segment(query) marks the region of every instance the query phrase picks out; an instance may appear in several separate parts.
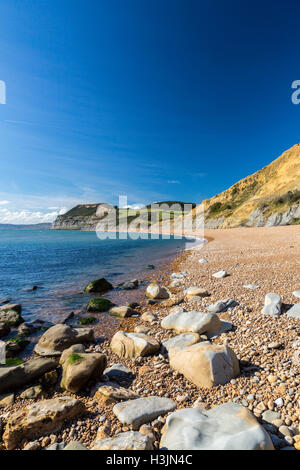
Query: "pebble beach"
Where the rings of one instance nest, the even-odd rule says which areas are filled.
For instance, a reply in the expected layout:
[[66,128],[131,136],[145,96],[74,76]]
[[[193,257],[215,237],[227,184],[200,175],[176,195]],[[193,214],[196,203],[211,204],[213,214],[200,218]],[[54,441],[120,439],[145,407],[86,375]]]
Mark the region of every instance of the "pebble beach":
[[[300,301],[296,294],[300,289],[300,226],[284,226],[280,227],[244,228],[205,231],[206,244],[182,253],[171,263],[168,269],[149,271],[144,288],[154,280],[161,294],[144,297],[134,309],[134,315],[120,321],[119,326],[103,341],[96,332],[95,341],[87,342],[77,350],[73,348],[70,354],[77,354],[103,362],[102,373],[91,374],[77,392],[68,378],[73,365],[62,361],[45,374],[41,375],[25,386],[0,392],[0,445],[2,449],[36,450],[45,449],[59,450],[67,446],[90,449],[147,449],[172,448],[172,425],[169,416],[181,410],[191,409],[209,417],[209,411],[228,403],[236,405],[250,417],[263,435],[259,447],[289,450],[300,450],[300,317],[288,316],[287,312]],[[162,321],[172,314],[181,315],[186,312],[195,312],[217,316],[227,327],[224,332],[209,334],[205,331],[181,330],[196,334],[194,342],[219,352],[218,347],[233,350],[239,371],[226,379],[226,383],[202,386],[180,367],[163,343],[179,334],[178,329],[162,326]],[[30,427],[23,416],[24,434],[15,428],[23,409],[43,403],[43,413],[47,413],[45,401],[62,399],[69,400],[74,413],[68,412],[56,431],[44,428],[39,422],[30,438],[26,432]],[[139,355],[137,343],[133,355],[126,350],[126,340],[119,348],[119,338],[114,348],[112,341],[118,331],[147,335],[149,342],[147,353],[142,349]],[[126,415],[126,402],[153,397],[167,400],[154,402],[147,416],[137,416],[130,421],[130,412]],[[274,293],[280,296],[279,314],[262,314],[268,293]],[[38,392],[23,394],[34,386]],[[61,388],[61,373],[64,377],[65,388]],[[250,435],[246,433],[243,441],[251,440]],[[115,374],[108,370],[121,369]],[[221,375],[217,370],[214,381]],[[52,359],[59,361],[61,354]],[[199,439],[199,449],[204,445]]]

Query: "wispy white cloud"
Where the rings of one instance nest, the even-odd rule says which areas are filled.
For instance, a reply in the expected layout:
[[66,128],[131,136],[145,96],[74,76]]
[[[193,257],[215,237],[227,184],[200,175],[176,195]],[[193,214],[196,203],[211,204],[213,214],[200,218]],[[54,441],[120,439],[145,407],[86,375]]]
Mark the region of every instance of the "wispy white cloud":
[[167,183],[170,184],[180,184],[180,181],[176,180],[168,180]]
[[6,208],[0,210],[0,223],[5,224],[27,224],[46,223],[50,223],[54,221],[57,216],[62,214],[66,212],[66,208],[61,208],[55,211],[49,212],[36,211],[24,210],[9,210]]
[[5,205],[9,204],[9,201],[5,200],[0,200],[0,205]]

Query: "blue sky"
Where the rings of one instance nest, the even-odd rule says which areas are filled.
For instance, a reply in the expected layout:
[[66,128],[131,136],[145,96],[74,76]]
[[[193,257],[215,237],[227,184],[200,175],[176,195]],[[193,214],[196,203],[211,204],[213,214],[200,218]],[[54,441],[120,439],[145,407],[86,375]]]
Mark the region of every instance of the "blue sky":
[[0,222],[15,223],[50,221],[60,212],[78,203],[99,202],[118,203],[118,195],[127,195],[129,204],[141,204],[159,200],[178,200],[198,202],[224,190],[236,181],[266,165],[285,150],[299,141],[300,107],[291,103],[292,82],[300,78],[300,53],[299,2],[288,0],[284,2],[265,1],[137,0],[0,0],[0,80],[6,81],[6,105],[0,105]]

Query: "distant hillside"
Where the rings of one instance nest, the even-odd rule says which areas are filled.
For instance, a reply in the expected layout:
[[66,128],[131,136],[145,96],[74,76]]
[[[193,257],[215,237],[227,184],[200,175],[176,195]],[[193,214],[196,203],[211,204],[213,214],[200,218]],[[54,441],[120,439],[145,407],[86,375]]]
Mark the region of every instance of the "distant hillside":
[[[128,208],[124,208],[120,209],[105,203],[85,204],[78,205],[66,213],[57,217],[53,223],[51,228],[55,230],[95,230],[98,225],[103,223],[103,230],[109,224],[116,226],[119,230],[126,229],[127,225],[133,222],[140,222],[144,229],[148,228],[153,224],[168,219],[174,219],[185,214],[185,209],[188,214],[192,206],[196,207],[195,203],[185,203],[181,201],[165,201],[152,203],[156,205],[163,205],[162,210],[156,209],[153,210],[150,204],[140,209],[136,210]],[[188,204],[188,208],[183,207]],[[178,207],[174,207],[175,203]]]
[[[210,228],[222,228],[242,226],[254,226],[300,224],[300,143],[285,152],[278,158],[267,166],[255,173],[241,180],[225,191],[209,199],[203,201],[205,212],[205,227]],[[192,213],[194,217],[202,206],[198,206]]]
[[51,226],[51,223],[40,223],[38,224],[25,225],[7,224],[0,224],[0,230],[8,230],[6,229],[15,230],[50,230]]

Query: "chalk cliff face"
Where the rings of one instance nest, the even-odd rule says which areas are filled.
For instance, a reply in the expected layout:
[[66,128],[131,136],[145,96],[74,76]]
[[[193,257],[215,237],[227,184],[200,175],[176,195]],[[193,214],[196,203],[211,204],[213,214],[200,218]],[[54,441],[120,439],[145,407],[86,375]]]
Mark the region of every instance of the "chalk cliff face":
[[264,168],[238,182],[230,188],[222,193],[204,201],[192,211],[192,216],[199,214],[204,208],[206,228],[225,228],[241,226],[266,226],[300,224],[300,143],[285,152],[281,156]]

